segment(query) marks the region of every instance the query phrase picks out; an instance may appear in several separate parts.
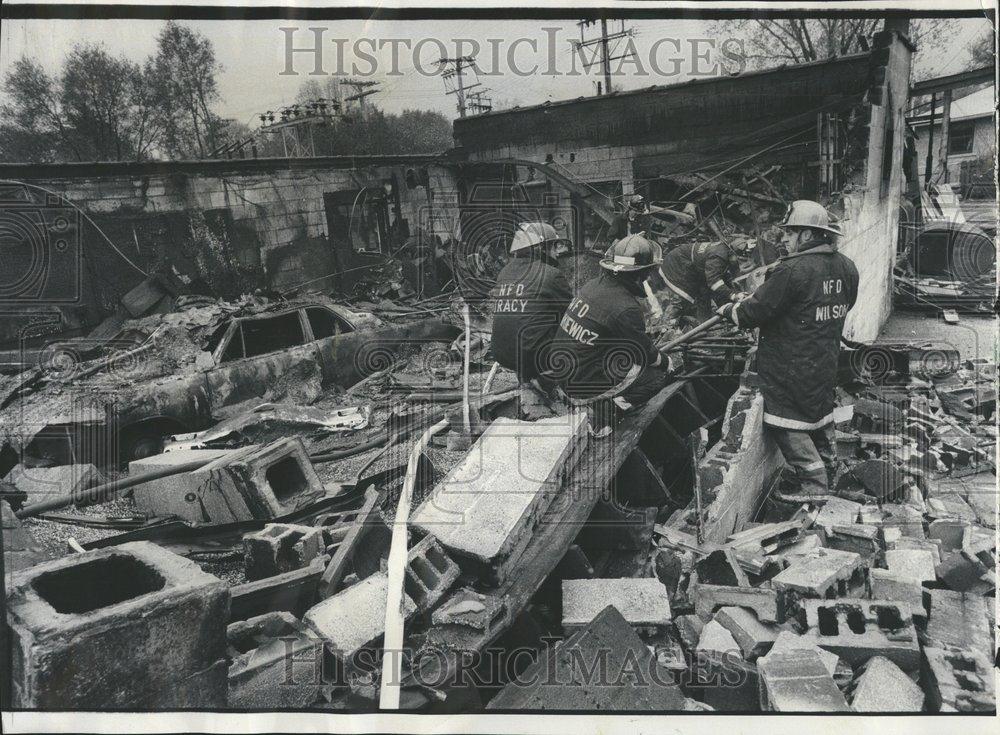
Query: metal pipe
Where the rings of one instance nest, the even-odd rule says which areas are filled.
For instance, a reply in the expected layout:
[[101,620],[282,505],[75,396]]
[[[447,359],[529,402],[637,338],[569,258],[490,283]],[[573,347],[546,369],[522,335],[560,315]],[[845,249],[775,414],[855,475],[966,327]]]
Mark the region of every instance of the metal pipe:
[[702,323],[686,333],[678,337],[659,348],[659,352],[663,353],[671,351],[681,345],[690,341],[699,335],[707,331],[722,321],[722,316],[716,315]]

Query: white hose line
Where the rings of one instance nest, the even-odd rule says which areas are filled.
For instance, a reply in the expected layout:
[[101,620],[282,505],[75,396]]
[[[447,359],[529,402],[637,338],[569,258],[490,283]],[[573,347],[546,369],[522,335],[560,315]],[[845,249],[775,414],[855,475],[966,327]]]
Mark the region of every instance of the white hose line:
[[380,709],[399,710],[402,667],[402,653],[405,620],[403,612],[403,586],[408,554],[408,522],[419,460],[433,436],[446,428],[449,424],[445,418],[426,430],[410,451],[406,473],[393,524],[387,574],[388,578],[384,628],[383,656],[379,704]]

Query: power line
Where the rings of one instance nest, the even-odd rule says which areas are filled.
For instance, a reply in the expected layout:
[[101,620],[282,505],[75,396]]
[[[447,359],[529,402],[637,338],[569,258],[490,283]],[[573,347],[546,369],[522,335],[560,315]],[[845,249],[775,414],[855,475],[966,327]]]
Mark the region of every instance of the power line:
[[[456,94],[457,108],[460,118],[465,118],[467,110],[476,113],[487,112],[492,109],[492,99],[482,96],[489,90],[484,87],[478,77],[478,72],[475,65],[474,57],[468,55],[459,57],[451,58],[446,57],[439,60],[439,66],[442,70],[442,78],[445,84],[446,94]],[[464,72],[471,69],[473,81],[467,81]],[[479,91],[469,92],[475,89]]]
[[[626,53],[616,56],[612,56],[616,51],[622,39],[633,36],[635,32],[633,27],[625,28],[623,20],[619,20],[619,30],[608,33],[608,19],[602,16],[599,21],[595,20],[583,20],[576,23],[580,27],[581,41],[573,41],[574,48],[578,50],[595,45],[600,46],[599,57],[604,79],[604,89],[602,93],[598,82],[598,94],[608,94],[612,93],[611,72],[611,61],[634,57],[634,50],[629,49]],[[600,23],[600,35],[589,39],[586,36],[586,27]],[[593,61],[583,63],[588,71],[599,62]],[[613,41],[615,46],[610,46]]]

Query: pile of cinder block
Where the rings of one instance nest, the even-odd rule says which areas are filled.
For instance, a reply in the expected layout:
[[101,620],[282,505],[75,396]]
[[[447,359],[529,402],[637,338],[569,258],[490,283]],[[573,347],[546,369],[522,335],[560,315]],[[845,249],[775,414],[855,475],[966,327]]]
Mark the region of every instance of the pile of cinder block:
[[279,518],[311,505],[326,496],[326,492],[311,463],[300,439],[292,437],[263,446],[251,446],[233,450],[178,450],[135,461],[130,464],[130,474],[135,475],[189,462],[194,459],[206,458],[210,461],[199,469],[146,482],[132,489],[137,509],[151,516],[174,516],[193,523],[214,525],[246,520]]

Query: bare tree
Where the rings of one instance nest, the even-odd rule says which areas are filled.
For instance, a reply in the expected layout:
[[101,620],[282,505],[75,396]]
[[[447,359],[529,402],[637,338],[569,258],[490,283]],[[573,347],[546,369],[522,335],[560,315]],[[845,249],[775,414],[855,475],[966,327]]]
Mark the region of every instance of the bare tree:
[[[766,68],[788,63],[799,64],[867,51],[873,34],[881,28],[883,20],[876,17],[832,17],[828,18],[760,18],[725,20],[713,23],[712,30],[716,35],[740,38],[746,43],[748,62],[752,68]],[[919,19],[911,24],[911,40],[927,48],[939,48],[944,41],[947,28],[945,19]]]

